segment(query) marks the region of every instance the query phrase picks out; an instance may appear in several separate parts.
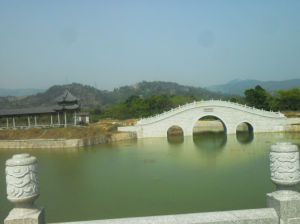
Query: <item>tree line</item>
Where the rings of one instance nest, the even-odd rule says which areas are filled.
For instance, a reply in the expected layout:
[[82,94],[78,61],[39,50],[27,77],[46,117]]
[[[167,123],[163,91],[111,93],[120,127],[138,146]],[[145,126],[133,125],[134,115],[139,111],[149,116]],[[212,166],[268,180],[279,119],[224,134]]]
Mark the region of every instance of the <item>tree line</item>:
[[[145,98],[145,97],[137,95],[130,95],[125,101],[114,104],[104,108],[98,109],[92,111],[92,121],[96,121],[102,118],[123,119],[146,117],[161,113],[175,107],[191,102],[201,100],[201,98],[196,96],[187,94],[183,95],[156,94]],[[300,89],[298,88],[277,91],[272,93],[268,92],[260,86],[258,85],[254,88],[245,90],[244,96],[239,96],[228,98],[229,101],[236,102],[261,109],[277,111],[282,110],[300,110]]]
[[132,95],[122,102],[116,103],[118,104],[113,104],[105,108],[94,110],[92,113],[92,121],[98,120],[102,118],[125,119],[134,118],[139,118],[146,117],[161,113],[183,104],[190,102],[201,100],[202,99],[193,95],[175,95],[161,94],[157,94],[145,98],[141,96],[136,95]]
[[258,85],[254,88],[248,89],[244,92],[245,97],[234,97],[229,100],[237,102],[258,108],[260,109],[276,111],[293,110],[300,110],[300,89],[296,88],[285,90],[281,90],[273,92],[268,92],[263,88]]

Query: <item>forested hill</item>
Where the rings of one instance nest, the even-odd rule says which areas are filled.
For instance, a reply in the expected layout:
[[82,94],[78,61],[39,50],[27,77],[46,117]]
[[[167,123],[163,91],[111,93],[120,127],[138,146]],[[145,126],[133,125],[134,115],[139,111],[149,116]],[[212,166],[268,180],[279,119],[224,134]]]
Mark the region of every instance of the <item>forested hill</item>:
[[44,92],[24,97],[0,97],[0,109],[16,108],[31,107],[55,104],[55,99],[59,96],[67,89],[75,96],[79,98],[82,106],[86,108],[92,108],[104,107],[104,106],[126,100],[130,95],[137,95],[141,97],[148,97],[157,94],[180,95],[191,95],[205,99],[220,99],[229,96],[223,94],[217,93],[198,87],[185,86],[170,82],[148,82],[144,81],[135,85],[127,86],[123,86],[110,91],[100,90],[90,86],[76,83],[65,85],[54,85]]

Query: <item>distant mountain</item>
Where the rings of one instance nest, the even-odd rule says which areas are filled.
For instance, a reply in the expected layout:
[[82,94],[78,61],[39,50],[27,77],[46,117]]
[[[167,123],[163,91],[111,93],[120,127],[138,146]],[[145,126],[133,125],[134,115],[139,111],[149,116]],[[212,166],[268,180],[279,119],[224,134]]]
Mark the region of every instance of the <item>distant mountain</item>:
[[43,89],[10,89],[0,88],[0,96],[26,96],[46,91]]
[[123,86],[110,91],[100,90],[90,86],[76,83],[65,85],[54,85],[44,92],[20,98],[21,97],[0,97],[0,108],[4,109],[13,108],[19,108],[52,105],[56,103],[55,100],[59,96],[67,89],[75,96],[79,98],[82,106],[86,108],[91,108],[104,107],[110,104],[126,100],[131,95],[138,95],[142,97],[147,97],[156,94],[169,94],[180,95],[187,94],[192,95],[206,99],[212,99],[210,98],[219,99],[224,98],[226,95],[210,91],[203,88],[179,85],[179,84],[171,82],[148,82],[144,81],[135,85],[127,86]]
[[236,79],[222,85],[218,85],[207,87],[207,89],[212,91],[229,94],[234,94],[243,95],[245,90],[251,88],[256,87],[254,86],[259,85],[265,89],[269,91],[279,90],[283,89],[300,88],[300,79],[295,79],[279,81],[269,81],[249,80],[240,80]]
[[216,93],[200,87],[194,87],[190,86],[180,85],[174,82],[168,82],[156,81],[150,82],[144,81],[134,85],[128,86],[124,86],[116,89],[111,93],[115,96],[120,100],[125,100],[128,96],[133,95],[139,95],[143,97],[148,97],[155,94],[159,94],[180,95],[186,94],[193,95],[205,99],[216,98],[214,99],[223,98],[226,96],[224,94]]

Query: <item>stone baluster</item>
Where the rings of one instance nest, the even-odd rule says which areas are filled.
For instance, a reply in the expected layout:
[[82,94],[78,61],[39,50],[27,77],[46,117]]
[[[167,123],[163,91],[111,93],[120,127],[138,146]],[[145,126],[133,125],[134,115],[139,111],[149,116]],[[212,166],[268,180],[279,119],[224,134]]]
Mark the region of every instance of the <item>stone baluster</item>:
[[10,159],[6,160],[6,172],[7,194],[7,199],[15,205],[15,208],[12,209],[9,214],[4,221],[4,224],[41,224],[45,223],[44,218],[44,209],[34,205],[34,201],[38,198],[40,193],[39,186],[37,159],[34,157],[26,153],[21,154],[16,154]]
[[295,186],[300,182],[299,157],[299,151],[297,146],[287,142],[281,142],[271,146],[270,157],[270,164],[271,178],[272,182],[276,185],[276,191],[271,193],[267,194],[267,203],[268,207],[274,208],[276,211],[280,219],[280,224],[293,224],[300,223],[300,193],[295,190]]

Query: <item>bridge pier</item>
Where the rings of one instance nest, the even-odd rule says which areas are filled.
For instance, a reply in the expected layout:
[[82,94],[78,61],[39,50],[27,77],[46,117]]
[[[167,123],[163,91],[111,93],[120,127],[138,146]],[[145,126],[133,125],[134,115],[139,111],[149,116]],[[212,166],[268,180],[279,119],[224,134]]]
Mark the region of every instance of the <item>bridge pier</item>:
[[192,136],[193,134],[193,129],[189,128],[185,128],[184,130],[183,128],[184,134],[184,136]]
[[226,128],[226,133],[229,134],[236,134],[236,130],[235,126],[230,126]]

